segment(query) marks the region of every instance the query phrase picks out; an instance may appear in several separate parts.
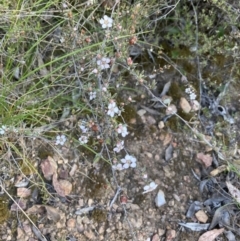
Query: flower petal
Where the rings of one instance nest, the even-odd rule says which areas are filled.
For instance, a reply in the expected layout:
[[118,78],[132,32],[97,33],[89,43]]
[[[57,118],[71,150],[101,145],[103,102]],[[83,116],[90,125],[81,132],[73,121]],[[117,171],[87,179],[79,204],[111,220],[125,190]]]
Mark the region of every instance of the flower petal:
[[126,159],[121,159],[122,164],[123,163],[126,163]]
[[145,191],[149,189],[149,185],[144,186],[143,188]]
[[124,169],[128,169],[129,168],[129,164],[127,163],[126,162],[123,166]]
[[136,166],[136,163],[131,163],[130,167],[131,166],[133,168],[137,167]]

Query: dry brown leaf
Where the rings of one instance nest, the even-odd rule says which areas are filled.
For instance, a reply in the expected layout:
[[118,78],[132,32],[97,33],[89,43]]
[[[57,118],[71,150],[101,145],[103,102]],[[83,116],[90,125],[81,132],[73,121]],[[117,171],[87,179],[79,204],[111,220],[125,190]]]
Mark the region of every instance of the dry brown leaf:
[[171,141],[172,139],[172,135],[169,133],[167,133],[163,138],[163,146],[164,146],[168,145]]
[[240,202],[240,191],[235,187],[228,181],[226,181],[226,184],[231,195],[239,204]]
[[214,229],[210,231],[208,231],[199,237],[198,241],[214,241],[214,239],[222,233],[223,233],[224,229],[225,228],[220,228],[222,229]]
[[205,155],[204,153],[198,153],[197,155],[197,159],[201,161],[199,162],[205,165],[205,167],[208,167],[212,165],[212,157],[208,154]]
[[58,222],[61,218],[60,213],[59,215],[59,210],[57,210],[57,209],[50,206],[44,205],[46,206],[44,206],[47,212],[47,216],[49,219],[55,221],[53,222]]
[[17,196],[23,198],[29,197],[31,194],[31,190],[27,188],[17,188]]
[[47,159],[46,159],[42,161],[40,166],[44,176],[47,180],[51,180],[52,176],[57,170],[58,167],[57,164],[54,159],[50,156],[48,156]]
[[65,180],[59,180],[58,181],[57,176],[56,172],[53,176],[53,185],[55,189],[58,194],[59,195],[63,197],[64,197],[70,194],[72,190],[72,185],[69,181]]
[[226,165],[222,165],[218,167],[212,171],[210,173],[211,176],[215,176],[222,172],[227,170],[227,166]]
[[26,210],[27,206],[27,200],[25,199],[18,199],[20,200],[16,200],[16,202],[14,202],[11,206],[11,211],[18,211],[19,209],[20,208],[24,210]]

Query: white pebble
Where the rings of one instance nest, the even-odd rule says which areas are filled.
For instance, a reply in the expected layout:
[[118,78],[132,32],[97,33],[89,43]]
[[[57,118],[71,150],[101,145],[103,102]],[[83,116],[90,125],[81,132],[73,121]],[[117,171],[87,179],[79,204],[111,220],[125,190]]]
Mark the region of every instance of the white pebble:
[[157,207],[161,207],[162,205],[166,204],[165,195],[163,191],[161,190],[159,190],[157,195],[155,199],[155,203]]

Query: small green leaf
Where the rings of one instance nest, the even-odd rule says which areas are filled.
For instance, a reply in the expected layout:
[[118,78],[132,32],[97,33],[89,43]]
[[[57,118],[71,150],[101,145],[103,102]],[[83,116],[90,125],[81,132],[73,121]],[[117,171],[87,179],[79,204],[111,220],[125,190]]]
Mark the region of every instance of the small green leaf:
[[99,161],[101,158],[101,154],[99,153],[97,153],[94,158],[93,162],[95,163]]

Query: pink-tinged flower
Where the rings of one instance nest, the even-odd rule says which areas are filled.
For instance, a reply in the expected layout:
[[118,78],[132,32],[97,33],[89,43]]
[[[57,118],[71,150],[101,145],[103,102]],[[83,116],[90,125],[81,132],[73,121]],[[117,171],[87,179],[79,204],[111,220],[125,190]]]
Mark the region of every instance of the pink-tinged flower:
[[101,21],[99,21],[102,26],[103,29],[112,27],[113,19],[109,17],[106,15],[104,15],[102,19],[99,20]]
[[98,70],[96,68],[91,72],[97,74],[98,72]]
[[118,107],[117,107],[115,102],[113,100],[108,106],[108,110],[107,114],[112,117],[116,114],[120,113],[119,112],[119,111]]
[[104,58],[102,58],[98,60],[97,61],[97,65],[100,66],[101,69],[104,70],[102,69],[106,69],[110,68],[109,62],[110,64],[110,58],[102,57]]
[[114,151],[118,153],[119,152],[124,148],[124,141],[120,141],[122,142],[118,142],[116,146],[113,150]]
[[152,182],[148,185],[144,186],[144,190],[143,194],[146,193],[150,192],[154,190],[155,190],[158,185],[154,182]]
[[124,136],[128,135],[128,133],[126,125],[119,124],[117,130],[118,133],[122,135],[122,137],[126,137]]
[[135,168],[136,166],[136,161],[137,161],[135,157],[132,156],[127,154],[124,159],[121,159],[122,164],[123,162],[123,167],[124,169],[128,169],[130,167]]
[[133,63],[133,61],[131,57],[130,57],[128,58],[127,59],[127,63],[130,67]]

